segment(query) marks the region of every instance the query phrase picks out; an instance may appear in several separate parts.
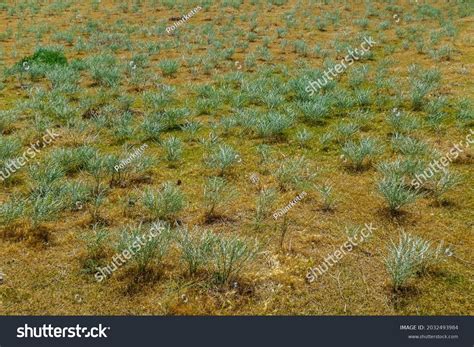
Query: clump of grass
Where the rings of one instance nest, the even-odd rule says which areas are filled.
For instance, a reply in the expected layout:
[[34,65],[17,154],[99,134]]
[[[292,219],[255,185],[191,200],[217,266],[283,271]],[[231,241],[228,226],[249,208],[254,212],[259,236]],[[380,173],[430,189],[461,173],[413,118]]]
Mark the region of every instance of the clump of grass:
[[256,203],[256,207],[254,225],[256,229],[260,228],[264,220],[270,215],[271,209],[275,202],[277,197],[277,191],[271,188],[269,189],[262,189],[259,193]]
[[187,264],[189,275],[193,276],[201,269],[207,266],[210,261],[218,239],[216,235],[210,231],[198,232],[197,231],[189,232],[187,228],[182,228],[178,235],[178,243],[181,254],[181,259]]
[[303,128],[296,133],[296,140],[298,143],[300,147],[306,147],[308,143],[312,138],[312,133],[305,128]]
[[401,111],[395,112],[395,110],[387,117],[387,121],[394,130],[395,133],[405,134],[410,133],[416,130],[420,127],[420,123],[417,118],[412,115],[408,113],[402,112]]
[[207,221],[215,217],[216,217],[216,209],[220,206],[234,199],[237,195],[237,191],[230,187],[226,180],[222,177],[212,177],[208,178],[204,186],[204,203],[206,210],[206,215]]
[[321,196],[322,200],[322,207],[323,211],[332,211],[335,209],[337,201],[333,194],[333,185],[327,182],[322,185],[317,187],[317,190]]
[[254,126],[254,129],[257,135],[257,136],[267,138],[278,138],[282,137],[285,131],[294,123],[292,118],[278,113],[272,112],[265,115],[257,120]]
[[358,125],[353,123],[339,123],[336,129],[338,140],[340,142],[344,143],[350,140],[352,136],[356,134],[360,129]]
[[99,227],[96,225],[94,225],[93,230],[85,233],[81,235],[81,238],[85,244],[87,253],[83,266],[87,273],[91,273],[99,266],[99,262],[106,254],[106,243],[109,238],[109,233],[107,229]]
[[159,191],[154,191],[150,189],[146,190],[142,198],[143,204],[150,212],[154,218],[169,220],[174,219],[179,212],[185,207],[185,198],[180,189],[170,182],[165,182]]
[[216,282],[221,285],[228,284],[233,279],[240,274],[240,273],[244,268],[256,255],[259,248],[257,242],[253,245],[249,244],[249,243],[234,236],[229,238],[225,237],[219,238],[215,245],[213,252],[214,256],[212,260],[214,266]]
[[9,230],[14,223],[24,214],[26,207],[26,203],[25,199],[24,199],[19,196],[15,195],[11,197],[9,201],[0,204],[0,224],[4,230],[5,234]]
[[298,158],[288,158],[282,161],[280,165],[275,172],[275,176],[278,182],[281,190],[286,190],[294,188],[301,187],[308,183],[310,179],[314,177],[314,174],[311,174],[311,170],[308,161],[303,157]]
[[237,152],[230,146],[226,144],[222,144],[217,146],[212,149],[210,154],[205,158],[205,162],[207,166],[211,168],[215,168],[220,170],[219,175],[222,176],[233,166],[239,161],[239,156]]
[[172,136],[162,142],[162,145],[165,150],[165,157],[168,162],[172,165],[173,165],[180,160],[181,160],[182,156],[182,143],[179,138]]
[[425,272],[431,266],[441,261],[442,252],[441,247],[433,249],[431,243],[417,236],[414,236],[407,233],[402,233],[397,245],[392,241],[388,251],[388,255],[385,259],[385,264],[387,271],[391,278],[393,289],[398,290],[407,284],[408,280],[415,276],[416,274]]
[[[147,229],[141,224],[138,226],[127,226],[121,229],[120,234],[120,238],[116,246],[116,252],[124,254],[124,252],[128,252],[130,257],[129,261],[125,264],[134,264],[137,268],[138,275],[143,275],[147,273],[152,265],[157,265],[161,264],[169,249],[171,238],[170,227],[164,224],[159,224],[161,225],[160,229]],[[131,249],[134,254],[129,254]]]
[[432,184],[428,184],[428,187],[431,188],[433,195],[437,202],[440,202],[445,194],[463,182],[462,176],[452,173],[447,170],[441,172],[439,176],[433,180]]
[[389,211],[393,214],[398,213],[403,206],[407,205],[416,201],[420,196],[417,192],[407,187],[403,179],[396,177],[385,177],[377,183],[378,192],[386,201],[388,205]]
[[392,139],[392,147],[395,152],[412,157],[423,156],[427,153],[429,149],[427,144],[424,142],[411,137],[402,135],[397,133]]
[[344,159],[348,164],[352,168],[358,171],[370,165],[375,156],[379,154],[383,151],[383,147],[375,139],[369,138],[363,138],[358,143],[351,141],[346,142],[342,148],[342,154]]
[[178,71],[179,67],[179,62],[175,60],[162,60],[158,65],[162,72],[164,76],[171,76],[175,74]]

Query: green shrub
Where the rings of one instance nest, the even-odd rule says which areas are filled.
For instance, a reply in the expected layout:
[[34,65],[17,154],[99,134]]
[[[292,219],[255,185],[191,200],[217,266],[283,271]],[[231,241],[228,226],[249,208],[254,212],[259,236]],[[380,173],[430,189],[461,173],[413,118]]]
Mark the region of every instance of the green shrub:
[[189,232],[187,228],[182,228],[178,235],[178,243],[181,254],[181,259],[187,264],[189,273],[192,276],[196,274],[200,269],[205,267],[209,263],[218,238],[215,234],[209,231],[199,232],[195,231]]
[[258,244],[250,245],[245,241],[235,237],[228,238],[223,237],[217,239],[217,241],[213,251],[213,257],[212,259],[215,271],[216,279],[217,283],[222,284],[227,284],[230,280],[234,279],[255,256],[258,250]]
[[375,139],[369,138],[362,138],[358,144],[352,141],[349,141],[345,143],[342,149],[342,154],[347,162],[349,166],[356,170],[360,170],[371,163],[372,159],[383,151],[382,147]]
[[174,74],[178,71],[179,67],[179,62],[175,60],[162,60],[158,65],[162,72],[164,76],[170,76]]
[[397,213],[402,207],[408,204],[412,203],[417,200],[420,196],[416,191],[412,190],[406,186],[404,180],[397,177],[385,177],[380,181],[378,182],[377,186],[379,193],[386,201],[388,205],[390,212],[393,214]]
[[220,170],[220,176],[223,176],[227,170],[228,170],[239,160],[239,156],[235,150],[230,146],[226,144],[222,144],[224,145],[219,145],[213,149],[211,153],[205,158],[205,162],[208,167],[212,168],[216,168]]
[[397,290],[406,285],[408,280],[418,274],[426,271],[428,267],[437,263],[441,260],[441,248],[433,249],[431,243],[419,237],[411,235],[403,232],[397,245],[393,241],[389,247],[388,255],[385,259],[385,264],[387,271],[391,277],[393,289]]
[[148,271],[151,265],[159,265],[167,253],[169,249],[171,238],[171,232],[170,227],[162,223],[159,224],[159,229],[156,229],[154,224],[153,230],[147,229],[142,225],[135,227],[128,226],[123,228],[120,233],[120,238],[116,246],[116,251],[121,253],[127,250],[133,251],[130,261],[136,265],[139,274],[143,274]]
[[173,183],[165,182],[159,191],[154,191],[150,189],[146,190],[143,196],[143,204],[150,212],[154,218],[165,219],[169,220],[174,218],[185,206],[185,199],[183,194],[178,187],[176,187]]
[[203,194],[204,198],[204,203],[206,211],[206,218],[210,218],[215,217],[216,213],[216,208],[230,201],[236,197],[237,193],[234,189],[230,187],[224,178],[220,177],[212,177],[208,178],[204,186],[204,190]]
[[68,64],[67,59],[64,54],[63,50],[58,48],[52,47],[41,47],[36,49],[33,55],[24,58],[16,65],[20,68],[23,68],[23,63],[27,63],[31,65],[34,64],[40,64],[52,66],[53,65],[63,65],[63,66]]
[[293,188],[302,187],[309,182],[310,179],[314,177],[314,174],[311,173],[311,169],[309,166],[309,162],[303,157],[298,158],[288,158],[282,161],[280,165],[275,172],[275,176],[282,190],[285,190]]

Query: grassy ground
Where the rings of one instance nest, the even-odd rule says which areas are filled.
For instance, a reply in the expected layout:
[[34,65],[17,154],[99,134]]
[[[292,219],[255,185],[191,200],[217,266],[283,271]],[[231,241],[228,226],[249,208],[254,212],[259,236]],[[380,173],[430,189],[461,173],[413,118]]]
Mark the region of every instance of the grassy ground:
[[[446,154],[473,130],[473,7],[467,3],[349,2],[246,1],[194,2],[116,2],[104,1],[80,3],[60,1],[48,5],[0,4],[0,65],[6,70],[0,84],[1,168],[8,158],[16,158],[51,128],[62,136],[40,150],[35,157],[0,184],[0,271],[4,276],[0,288],[0,314],[15,315],[242,315],[468,315],[474,313],[473,288],[473,157],[472,148],[465,148],[447,169],[463,180],[435,200],[435,179],[426,183],[421,197],[397,211],[391,211],[376,187],[383,177],[379,164],[400,159],[422,162],[422,170],[438,155]],[[144,204],[143,191],[161,189],[165,181],[185,196],[186,206],[161,216],[172,225],[171,247],[161,263],[153,256],[145,271],[139,271],[132,259],[99,284],[94,277],[95,267],[111,263],[123,225],[148,224],[157,216]],[[185,225],[195,235],[207,229],[223,241],[235,236],[250,245],[259,244],[257,254],[225,281],[216,281],[218,249],[207,255],[208,265],[189,276],[177,239]],[[391,242],[397,243],[403,231],[430,241],[432,250],[442,245],[442,254],[423,271],[417,271],[400,286],[395,286],[385,264]],[[222,178],[239,194],[228,201],[218,194],[216,214],[207,216],[203,192],[206,179],[220,174],[218,169],[207,166],[205,158],[222,143],[232,146],[239,155]],[[376,42],[368,59],[357,61],[336,77],[332,86],[312,97],[304,90],[309,80],[342,58],[370,35]],[[305,279],[309,268],[317,265],[347,241],[346,227],[371,223],[376,229],[372,237],[351,251],[311,284]],[[359,170],[349,168],[350,158],[342,156],[345,144],[367,137],[377,139],[378,154],[369,155]],[[427,144],[427,149],[411,155],[398,153],[391,143],[396,131]],[[37,48],[53,46],[65,54],[67,66],[36,63],[31,57]],[[301,180],[283,189],[278,174],[287,159],[306,157],[306,167],[289,174],[290,180],[301,174]],[[118,181],[113,167],[103,162],[108,154],[121,161],[146,142],[144,154],[126,166],[127,176]],[[144,127],[155,112],[184,113],[152,138]],[[256,202],[261,190],[272,188],[277,195],[259,228],[255,227]],[[415,106],[413,63],[417,73],[441,76],[422,94],[420,107]],[[182,141],[182,157],[175,163],[166,160],[166,140],[172,135]],[[388,118],[398,111],[419,123],[416,128],[397,130]],[[305,102],[317,108],[325,101],[329,106],[318,121],[309,121],[302,106]],[[274,120],[262,134],[266,116],[275,112],[294,121],[278,131]],[[318,187],[331,184],[336,206],[326,210]],[[304,191],[307,195],[276,221],[271,215]],[[165,29],[198,5],[202,8],[169,35]],[[270,159],[262,164],[256,149],[262,144],[270,146]],[[170,76],[159,65],[171,59],[180,65]],[[194,135],[180,127],[197,120],[202,125]],[[98,154],[82,158],[76,151],[86,145]],[[297,135],[304,128],[313,136],[300,146]],[[71,183],[78,182],[87,192],[78,200]],[[357,130],[345,137],[342,126],[356,124]],[[96,238],[97,229],[109,236],[105,242]],[[67,158],[59,149],[68,149],[77,154]],[[104,189],[104,197],[93,207],[100,195],[97,188]],[[368,93],[368,102],[361,101],[360,92]],[[333,135],[324,146],[320,137]],[[44,172],[31,171],[36,162]],[[288,228],[282,241],[281,236],[285,221]],[[357,110],[370,116],[365,122]],[[405,184],[414,176],[407,173]],[[346,93],[347,101],[337,102]]]

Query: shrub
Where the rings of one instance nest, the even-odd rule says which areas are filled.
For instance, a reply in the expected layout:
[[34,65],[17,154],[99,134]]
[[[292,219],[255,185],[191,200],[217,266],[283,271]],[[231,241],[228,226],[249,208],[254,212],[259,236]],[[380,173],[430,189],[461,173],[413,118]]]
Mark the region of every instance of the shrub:
[[345,143],[342,149],[342,154],[344,158],[353,169],[357,170],[361,170],[364,166],[369,165],[374,156],[378,155],[382,152],[382,148],[380,144],[378,144],[376,140],[371,138],[362,138],[358,144],[352,141],[349,141]]
[[18,67],[23,68],[23,63],[34,64],[40,64],[52,66],[53,65],[67,65],[67,59],[61,49],[53,47],[41,47],[36,49],[33,55],[23,58],[17,65]]
[[282,114],[272,112],[265,115],[257,120],[254,126],[254,129],[258,137],[271,138],[281,137],[286,129],[287,130],[293,123],[293,119],[291,117],[280,115]]
[[323,211],[330,211],[334,210],[337,201],[336,200],[333,195],[333,187],[330,183],[326,183],[316,188],[317,189],[321,196],[323,201],[322,200],[322,205]]
[[182,142],[176,137],[172,136],[162,142],[162,146],[164,147],[166,154],[166,160],[171,163],[181,160],[182,154]]
[[408,280],[418,273],[426,271],[429,266],[435,264],[441,260],[441,247],[439,247],[435,250],[432,250],[431,243],[419,237],[411,235],[403,232],[397,245],[392,241],[389,247],[388,255],[385,259],[385,266],[391,278],[393,287],[394,290],[398,290],[406,284]]
[[397,152],[405,155],[414,156],[412,157],[418,156],[422,156],[428,153],[428,145],[423,142],[413,138],[399,134],[395,134],[395,135],[392,139],[392,148]]
[[222,284],[226,284],[240,273],[244,268],[244,266],[254,258],[258,250],[258,244],[250,245],[246,242],[236,237],[227,238],[224,237],[218,238],[213,251],[214,256],[213,261],[217,283]]
[[380,181],[378,182],[377,187],[379,192],[385,199],[388,204],[389,209],[392,214],[398,212],[402,207],[406,205],[414,202],[419,196],[417,192],[410,189],[406,187],[404,180],[397,177],[385,177]]
[[218,239],[214,233],[208,231],[200,232],[189,232],[187,228],[183,228],[178,235],[178,243],[181,253],[181,259],[187,263],[189,273],[191,276],[196,274],[200,268],[205,267],[209,262]]
[[175,60],[162,60],[158,65],[162,72],[164,76],[170,76],[176,73],[179,68],[179,62]]
[[180,189],[170,182],[165,182],[159,191],[153,191],[150,189],[146,190],[143,196],[143,204],[150,212],[154,218],[165,219],[172,219],[185,207],[185,199],[183,194]]
[[235,164],[238,160],[239,156],[235,150],[230,146],[226,144],[222,144],[224,145],[219,145],[213,149],[211,153],[205,158],[205,162],[208,167],[212,168],[216,168],[220,170],[220,176],[223,176],[226,171]]
[[[167,253],[170,245],[171,237],[170,227],[161,223],[159,225],[159,229],[147,230],[141,225],[134,227],[127,226],[122,229],[120,233],[120,238],[116,246],[116,251],[121,253],[128,250],[128,251],[132,250],[133,252],[130,259],[137,267],[139,274],[143,274],[149,270],[150,265],[154,264],[156,265],[160,264]],[[152,227],[155,228],[156,224]]]
[[210,218],[214,217],[216,213],[215,211],[217,207],[230,201],[237,195],[237,192],[229,186],[225,179],[221,177],[212,177],[208,178],[204,186],[204,203],[206,210],[206,217]]
[[283,161],[282,162],[275,172],[275,176],[282,190],[286,190],[291,188],[300,187],[304,185],[310,179],[314,176],[311,172],[308,161],[303,157],[298,158],[289,158]]
[[300,147],[304,147],[308,145],[307,144],[312,138],[312,133],[305,128],[303,128],[296,133],[296,139]]

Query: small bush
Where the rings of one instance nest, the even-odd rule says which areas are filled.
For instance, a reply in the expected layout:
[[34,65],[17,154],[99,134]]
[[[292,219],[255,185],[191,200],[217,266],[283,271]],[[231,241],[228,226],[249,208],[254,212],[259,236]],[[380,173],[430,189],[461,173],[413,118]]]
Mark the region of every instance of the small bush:
[[191,276],[195,275],[200,269],[206,266],[209,262],[218,239],[214,233],[207,231],[201,233],[195,232],[188,232],[187,228],[183,228],[178,235],[178,243],[181,253],[181,258],[188,266],[188,271]]
[[208,178],[204,186],[204,203],[206,210],[206,218],[213,218],[216,214],[216,210],[219,206],[224,204],[230,201],[236,197],[237,193],[234,189],[230,187],[224,178],[220,177],[212,177]]
[[396,177],[386,177],[379,181],[377,185],[378,190],[382,197],[384,197],[388,205],[390,212],[394,214],[399,211],[402,207],[415,201],[416,201],[419,196],[417,192],[410,189],[406,187],[404,180]]
[[173,136],[172,136],[162,142],[162,145],[165,150],[166,155],[165,156],[166,160],[171,163],[174,163],[182,159],[182,142],[177,138]]
[[205,162],[208,167],[212,168],[216,168],[220,170],[220,176],[222,176],[234,165],[238,162],[239,156],[237,152],[230,146],[226,144],[222,144],[224,145],[219,145],[213,149],[211,153],[205,158]]
[[435,250],[431,248],[431,243],[419,237],[411,235],[403,232],[397,245],[393,241],[389,247],[389,253],[385,260],[385,264],[387,271],[391,277],[393,289],[397,290],[406,285],[407,281],[418,273],[426,271],[428,267],[435,264],[441,260],[441,248],[439,247]]
[[342,154],[347,162],[349,166],[356,170],[360,170],[371,163],[371,162],[374,157],[382,152],[382,147],[375,139],[369,138],[363,138],[358,144],[352,141],[349,141],[345,143],[342,149]]
[[154,218],[171,220],[185,207],[185,199],[183,194],[178,187],[176,187],[173,183],[165,182],[159,191],[153,191],[150,189],[146,190],[143,196],[143,204],[150,212]]
[[246,264],[254,258],[258,250],[258,244],[250,245],[246,242],[236,237],[227,238],[223,237],[217,240],[213,252],[214,256],[212,260],[214,266],[217,284],[226,284],[240,273],[244,268]]
[[139,275],[146,273],[151,265],[159,265],[168,251],[170,246],[171,236],[170,227],[160,223],[160,229],[145,229],[142,224],[137,227],[123,227],[120,233],[120,238],[116,246],[116,251],[123,254],[124,252],[129,251],[129,254],[132,253],[130,259],[137,267]]
[[308,162],[303,156],[299,158],[290,158],[283,161],[280,165],[275,172],[275,176],[282,190],[285,190],[293,188],[300,187],[304,186],[314,176],[311,172]]

